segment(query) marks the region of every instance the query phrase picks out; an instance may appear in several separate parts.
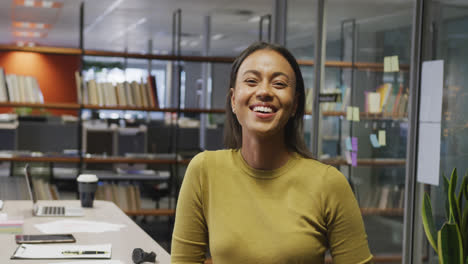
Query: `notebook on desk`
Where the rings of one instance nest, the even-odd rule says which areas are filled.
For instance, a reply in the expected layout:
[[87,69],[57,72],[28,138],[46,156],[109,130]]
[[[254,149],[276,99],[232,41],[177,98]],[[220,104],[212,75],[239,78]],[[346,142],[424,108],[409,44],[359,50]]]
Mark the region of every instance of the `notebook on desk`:
[[33,202],[33,216],[48,216],[46,217],[54,216],[83,216],[84,212],[82,208],[78,207],[62,206],[49,206],[39,205],[37,199],[37,195],[34,190],[32,183],[32,179],[29,165],[27,164],[24,171],[27,186],[30,198]]

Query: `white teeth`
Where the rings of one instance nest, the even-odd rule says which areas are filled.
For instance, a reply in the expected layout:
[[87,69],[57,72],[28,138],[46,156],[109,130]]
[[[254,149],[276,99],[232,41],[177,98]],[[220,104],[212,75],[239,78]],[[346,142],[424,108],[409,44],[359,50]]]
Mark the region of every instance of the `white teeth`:
[[272,108],[263,106],[257,106],[253,108],[253,111],[258,112],[271,113],[273,112]]

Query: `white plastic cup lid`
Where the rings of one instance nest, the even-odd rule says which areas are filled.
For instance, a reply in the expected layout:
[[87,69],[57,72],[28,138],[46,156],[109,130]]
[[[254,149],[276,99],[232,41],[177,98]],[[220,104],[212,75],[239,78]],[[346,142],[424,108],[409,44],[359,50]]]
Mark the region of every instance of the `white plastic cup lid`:
[[92,174],[80,174],[77,179],[78,182],[83,182],[87,183],[92,182],[96,182],[98,181],[98,177],[96,175]]

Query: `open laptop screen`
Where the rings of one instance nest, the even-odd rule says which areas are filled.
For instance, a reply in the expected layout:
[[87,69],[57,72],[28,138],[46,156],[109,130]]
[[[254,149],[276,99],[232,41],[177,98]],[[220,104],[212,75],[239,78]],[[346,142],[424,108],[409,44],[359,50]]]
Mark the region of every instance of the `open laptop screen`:
[[24,173],[26,180],[27,185],[30,197],[33,202],[34,206],[37,202],[37,197],[34,191],[32,180],[32,177],[30,172],[30,168],[29,164],[26,164],[24,171]]

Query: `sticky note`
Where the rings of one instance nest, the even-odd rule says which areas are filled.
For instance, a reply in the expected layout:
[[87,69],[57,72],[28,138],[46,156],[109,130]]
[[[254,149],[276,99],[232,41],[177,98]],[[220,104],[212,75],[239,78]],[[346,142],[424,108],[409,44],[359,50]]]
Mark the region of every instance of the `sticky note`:
[[347,163],[348,164],[352,164],[352,162],[351,153],[349,151],[345,151],[345,156]]
[[360,112],[359,107],[353,107],[353,118],[351,118],[355,121],[360,121]]
[[392,67],[391,66],[391,58],[389,56],[385,56],[387,57],[384,57],[384,72],[391,72]]
[[350,137],[347,137],[345,141],[346,146],[346,150],[351,151],[352,149],[352,142]]
[[352,137],[351,140],[352,147],[352,151],[358,151],[358,141],[357,137]]
[[399,61],[398,56],[392,56],[391,59],[391,63],[392,67],[391,71],[394,72],[399,72]]
[[353,107],[348,106],[347,109],[347,119],[348,121],[352,121],[353,119]]
[[367,100],[368,106],[368,112],[371,113],[378,113],[380,112],[381,98],[380,93],[374,92],[370,92],[369,91]]
[[384,130],[379,130],[378,135],[378,142],[380,146],[386,146],[386,131]]
[[351,152],[351,165],[354,167],[358,166],[357,165],[357,152]]
[[376,134],[370,134],[370,138],[371,144],[374,148],[379,148],[380,146],[378,139]]

